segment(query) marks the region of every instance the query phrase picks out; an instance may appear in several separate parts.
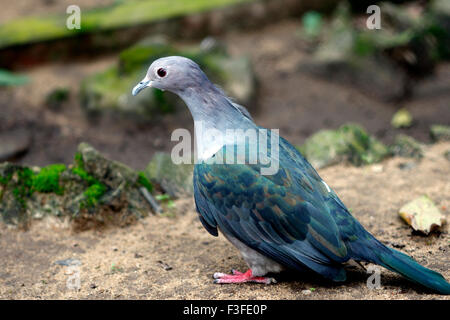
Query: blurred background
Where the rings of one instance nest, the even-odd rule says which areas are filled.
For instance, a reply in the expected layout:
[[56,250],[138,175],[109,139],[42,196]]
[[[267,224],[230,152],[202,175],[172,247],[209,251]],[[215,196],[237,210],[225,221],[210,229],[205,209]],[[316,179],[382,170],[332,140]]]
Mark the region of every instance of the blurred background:
[[[195,59],[213,80],[225,89],[227,93],[249,109],[258,124],[270,128],[279,128],[282,135],[300,148],[311,135],[323,129],[337,129],[345,123],[355,123],[385,144],[392,144],[400,132],[425,143],[430,142],[431,125],[450,125],[450,4],[446,0],[423,1],[255,0],[134,0],[130,1],[112,0],[60,0],[12,1],[1,0],[0,23],[0,160],[40,166],[56,163],[70,164],[79,143],[85,141],[109,157],[137,169],[143,169],[156,151],[171,151],[170,133],[179,126],[192,130],[193,124],[189,113],[181,101],[169,93],[149,90],[136,98],[131,97],[131,88],[144,76],[146,68],[156,58],[167,55],[183,55]],[[366,22],[372,14],[365,12],[372,3],[380,7],[381,29],[369,29]],[[76,4],[80,9],[79,29],[66,27],[77,22],[68,6]]]

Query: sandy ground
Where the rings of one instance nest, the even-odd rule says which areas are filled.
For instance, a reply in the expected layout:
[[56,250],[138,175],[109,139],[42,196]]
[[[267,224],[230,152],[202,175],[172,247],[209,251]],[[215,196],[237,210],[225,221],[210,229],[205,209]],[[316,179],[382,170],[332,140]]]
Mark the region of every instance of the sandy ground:
[[[367,275],[364,270],[353,267],[349,268],[348,279],[344,284],[333,284],[311,275],[287,275],[278,278],[279,282],[273,285],[246,284],[238,285],[218,285],[212,283],[212,274],[217,271],[227,272],[233,268],[244,270],[246,266],[235,249],[222,237],[214,238],[205,231],[197,219],[192,199],[179,199],[176,204],[176,217],[152,216],[126,228],[108,228],[77,233],[71,231],[69,224],[54,220],[37,221],[28,232],[0,227],[0,298],[5,299],[228,299],[450,299],[429,292],[384,269],[381,274],[381,290],[369,290],[366,285]],[[446,278],[450,280],[450,238],[446,227],[442,233],[426,237],[413,233],[410,228],[399,219],[396,212],[404,203],[423,194],[429,195],[448,218],[450,206],[450,163],[444,156],[445,151],[450,150],[450,142],[433,145],[427,148],[425,158],[419,163],[412,163],[411,169],[400,169],[401,164],[410,163],[410,159],[394,158],[377,165],[359,168],[342,165],[326,168],[319,172],[367,229],[386,244],[399,248],[426,266],[443,274]],[[81,289],[67,289],[67,281],[75,274],[68,267],[56,265],[55,261],[69,258],[79,259],[82,264],[79,268]],[[302,290],[310,290],[308,295]]]

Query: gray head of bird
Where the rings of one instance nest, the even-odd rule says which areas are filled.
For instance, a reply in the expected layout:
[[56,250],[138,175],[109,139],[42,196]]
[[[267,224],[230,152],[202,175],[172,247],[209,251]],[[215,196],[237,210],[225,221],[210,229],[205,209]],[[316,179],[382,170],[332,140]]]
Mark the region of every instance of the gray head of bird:
[[171,56],[158,59],[153,62],[148,69],[145,78],[133,88],[132,93],[135,96],[144,89],[148,87],[156,88],[162,90],[166,90],[178,94],[189,88],[201,87],[209,82],[206,76],[197,64],[193,61],[187,58],[179,56]]

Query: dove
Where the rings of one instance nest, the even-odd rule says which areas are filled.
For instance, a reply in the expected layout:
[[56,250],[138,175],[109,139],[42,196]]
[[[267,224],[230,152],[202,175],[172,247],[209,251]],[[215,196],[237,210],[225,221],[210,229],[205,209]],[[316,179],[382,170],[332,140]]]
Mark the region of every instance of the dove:
[[[257,126],[245,108],[235,103],[218,87],[212,83],[198,65],[187,57],[171,56],[155,60],[149,67],[144,79],[133,88],[132,94],[136,95],[145,88],[155,88],[175,93],[185,102],[193,118],[197,152],[193,178],[195,203],[201,223],[211,235],[218,236],[219,232],[238,249],[249,268],[245,273],[234,270],[229,274],[218,272],[213,274],[215,284],[255,282],[268,284],[276,281],[268,275],[288,270],[302,272],[314,272],[332,281],[341,282],[346,280],[346,264],[350,261],[364,261],[380,265],[432,290],[442,294],[450,294],[450,285],[441,274],[424,267],[407,255],[383,244],[365,229],[352,215],[330,186],[320,177],[316,171],[297,149],[275,131]],[[256,143],[247,132],[265,132],[266,138],[259,134]],[[270,165],[274,170],[263,172]],[[241,132],[233,135],[228,132]],[[252,153],[258,157],[252,159]]]

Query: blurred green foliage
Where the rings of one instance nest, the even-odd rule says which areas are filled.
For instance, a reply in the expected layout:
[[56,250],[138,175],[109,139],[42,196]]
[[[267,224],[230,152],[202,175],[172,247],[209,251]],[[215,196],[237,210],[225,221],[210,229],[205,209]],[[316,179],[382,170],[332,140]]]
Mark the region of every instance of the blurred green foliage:
[[0,86],[16,86],[23,85],[29,82],[29,78],[28,77],[24,75],[20,75],[12,73],[9,71],[2,69],[0,69]]

